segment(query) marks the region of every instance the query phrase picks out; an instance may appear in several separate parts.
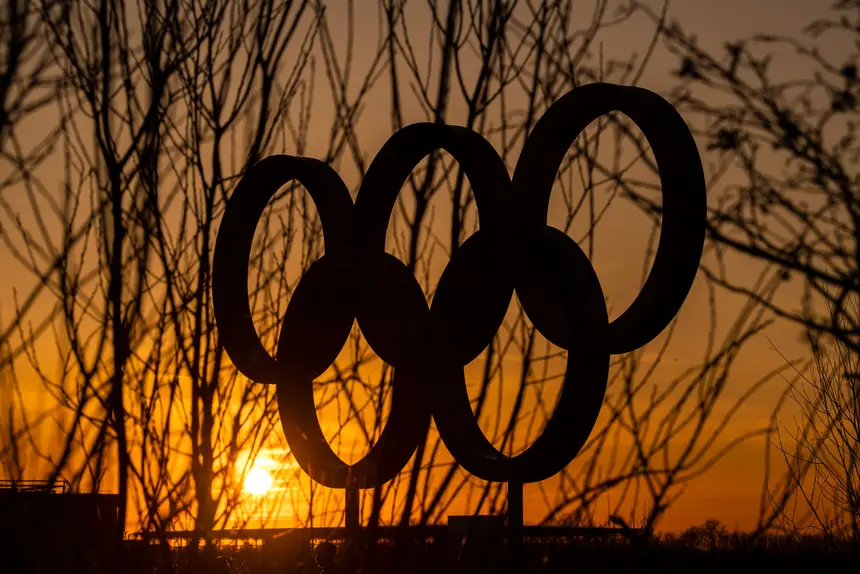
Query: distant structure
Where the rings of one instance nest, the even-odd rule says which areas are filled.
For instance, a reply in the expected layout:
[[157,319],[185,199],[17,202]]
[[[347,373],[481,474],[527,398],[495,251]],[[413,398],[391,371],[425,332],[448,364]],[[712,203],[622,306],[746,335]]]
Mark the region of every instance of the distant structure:
[[7,572],[51,571],[66,564],[101,566],[118,542],[118,519],[119,495],[70,493],[66,481],[52,484],[45,481],[5,481],[0,481],[0,550],[4,563],[13,565]]

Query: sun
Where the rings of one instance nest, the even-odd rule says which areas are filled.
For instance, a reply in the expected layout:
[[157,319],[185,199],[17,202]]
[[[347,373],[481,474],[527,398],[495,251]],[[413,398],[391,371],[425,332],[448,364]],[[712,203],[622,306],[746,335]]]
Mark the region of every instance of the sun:
[[264,469],[255,466],[250,469],[246,475],[243,482],[243,490],[248,493],[259,496],[266,494],[272,488],[274,481],[270,473]]

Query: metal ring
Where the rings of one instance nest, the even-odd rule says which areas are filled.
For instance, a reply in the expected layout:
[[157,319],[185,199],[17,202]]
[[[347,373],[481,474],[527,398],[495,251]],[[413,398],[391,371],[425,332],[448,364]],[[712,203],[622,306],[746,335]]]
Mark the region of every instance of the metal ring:
[[[239,370],[253,380],[277,384],[282,425],[299,464],[317,482],[342,489],[352,479],[359,488],[375,487],[399,474],[426,433],[431,414],[448,449],[466,470],[485,480],[531,482],[546,479],[563,469],[582,448],[599,414],[608,375],[609,355],[635,350],[656,337],[678,312],[693,283],[703,248],[706,208],[704,173],[692,135],[670,103],[646,90],[597,83],[571,91],[548,109],[526,141],[512,178],[488,141],[467,129],[421,123],[401,129],[383,147],[368,169],[354,205],[336,172],[316,160],[276,156],[254,165],[231,197],[216,241],[213,281],[216,319],[225,349]],[[553,182],[567,149],[587,125],[610,110],[626,113],[644,132],[654,151],[663,188],[663,225],[654,264],[640,294],[620,317],[609,324],[602,288],[588,258],[571,238],[545,224]],[[538,439],[519,456],[504,457],[482,434],[466,391],[463,368],[492,342],[516,290],[526,315],[546,338],[570,353],[558,404]],[[452,154],[468,176],[478,205],[480,229],[453,250],[429,309],[418,282],[404,264],[384,251],[386,231],[400,189],[419,160],[440,148]],[[295,178],[310,191],[322,220],[327,253],[307,270],[287,307],[276,361],[264,350],[251,323],[248,299],[248,260],[256,223],[276,189]],[[332,364],[347,338],[354,318],[377,355],[395,368],[393,408],[380,438],[363,459],[351,466],[341,461],[326,442],[316,414],[312,381]]]
[[[706,188],[703,169],[693,136],[680,115],[665,99],[645,89],[607,84],[591,84],[573,90],[551,105],[538,122],[524,145],[513,176],[514,206],[524,238],[545,226],[554,179],[568,149],[587,125],[606,113],[620,111],[632,119],[646,136],[657,162],[662,187],[663,205],[662,225],[657,251],[650,273],[638,296],[625,312],[610,324],[607,345],[610,353],[619,354],[634,350],[650,342],[670,323],[680,309],[695,279],[704,244],[706,215]],[[522,273],[518,275],[517,290],[524,308],[535,326],[553,343],[564,348],[566,335],[547,299],[522,294],[539,291],[536,287],[527,288],[522,284],[530,278]]]

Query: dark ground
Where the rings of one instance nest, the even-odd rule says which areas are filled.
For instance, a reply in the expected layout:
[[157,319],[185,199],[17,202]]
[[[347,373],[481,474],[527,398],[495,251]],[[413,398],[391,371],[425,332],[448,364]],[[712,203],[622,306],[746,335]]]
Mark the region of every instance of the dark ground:
[[[593,572],[644,573],[760,573],[799,572],[815,574],[827,572],[860,573],[860,553],[849,545],[836,545],[826,540],[809,538],[771,538],[748,544],[730,539],[704,542],[710,549],[697,547],[688,540],[677,539],[631,543],[626,540],[572,540],[526,541],[521,567],[515,568],[503,541],[486,541],[459,546],[442,540],[407,544],[380,543],[359,553],[363,566],[349,569],[349,549],[339,544],[336,573],[482,574],[520,572],[525,573],[589,573]],[[296,546],[272,544],[262,547],[238,546],[214,548],[209,552],[194,553],[182,548],[167,549],[161,546],[127,541],[122,545],[121,566],[114,562],[116,553],[66,552],[60,554],[52,552],[48,544],[41,549],[6,548],[7,568],[0,565],[0,571],[12,573],[73,572],[122,572],[148,574],[171,572],[178,574],[316,574],[321,570],[314,565],[313,552],[307,543]]]

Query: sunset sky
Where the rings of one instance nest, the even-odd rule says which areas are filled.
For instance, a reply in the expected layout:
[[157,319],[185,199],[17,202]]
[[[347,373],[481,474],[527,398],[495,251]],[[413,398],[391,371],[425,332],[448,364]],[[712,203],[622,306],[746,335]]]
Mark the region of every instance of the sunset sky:
[[[658,528],[673,532],[715,517],[730,527],[750,528],[758,516],[764,467],[764,442],[760,438],[737,446],[707,472],[690,483],[679,502],[672,506]],[[677,20],[685,31],[696,34],[702,47],[718,54],[724,43],[759,33],[799,35],[806,24],[827,14],[829,0],[674,0],[669,11],[669,20]],[[633,206],[616,202],[598,230],[599,240],[592,261],[610,304],[610,319],[618,316],[636,296],[641,278],[641,266],[651,228],[648,220]],[[728,402],[741,396],[752,382],[786,363],[783,357],[800,358],[807,352],[798,326],[779,321],[745,346],[733,370],[726,396]],[[708,291],[700,276],[680,313],[674,339],[660,369],[661,376],[670,377],[695,364],[704,351],[708,336]],[[602,34],[600,45],[606,60],[644,52],[653,34],[653,23],[642,14],[631,22]],[[33,285],[33,276],[22,269],[5,248],[0,247],[0,327],[5,328],[17,299]],[[724,442],[767,425],[781,387],[776,381],[749,400],[724,434]],[[669,72],[678,68],[678,61],[660,41],[639,85],[665,95],[678,82]],[[370,157],[391,136],[390,115],[384,107],[368,106],[361,119],[362,143]],[[376,54],[378,13],[374,10],[357,10],[355,68],[360,71]],[[283,488],[273,467],[277,457],[268,451],[253,477],[255,496],[272,487]],[[743,299],[719,292],[718,338],[724,337],[742,307]],[[761,270],[760,263],[738,257],[730,258],[732,275],[751,282]],[[310,136],[307,155],[318,156],[324,152],[330,136],[322,120]],[[541,495],[536,485],[526,486],[526,521],[541,517]],[[59,157],[43,166],[45,186],[60,188],[63,176]],[[773,65],[776,75],[796,72],[791,54],[782,54]],[[326,14],[333,29],[344,28],[345,14],[332,3]],[[27,220],[32,219],[32,209],[22,196],[7,200]],[[799,285],[790,282],[779,296],[800,306]],[[564,215],[555,211],[561,199],[554,195],[549,221],[553,225],[560,226]],[[351,166],[337,169],[352,190],[356,188]],[[407,110],[406,123],[425,120],[420,109]],[[822,48],[839,60],[841,46],[822,43]],[[41,130],[53,120],[48,112],[33,122]],[[646,347],[645,362],[658,351],[660,339]],[[437,256],[431,276],[438,278],[438,271],[447,262]],[[701,144],[706,174],[713,165]],[[477,363],[467,370],[467,378],[480,376]],[[644,2],[659,13],[662,1],[648,0]],[[33,387],[33,404],[47,399]],[[582,2],[583,19],[589,15],[591,2]],[[416,46],[421,46],[421,31],[416,31]],[[321,115],[330,104],[320,100]],[[295,468],[289,468],[287,474],[294,481]],[[47,342],[44,351],[50,353],[53,341]],[[710,198],[720,189],[709,189]]]

